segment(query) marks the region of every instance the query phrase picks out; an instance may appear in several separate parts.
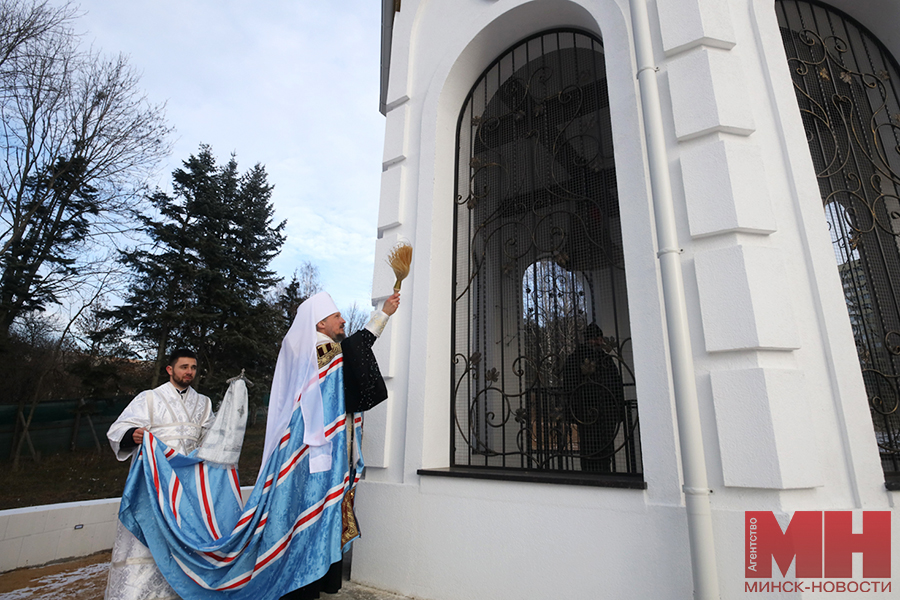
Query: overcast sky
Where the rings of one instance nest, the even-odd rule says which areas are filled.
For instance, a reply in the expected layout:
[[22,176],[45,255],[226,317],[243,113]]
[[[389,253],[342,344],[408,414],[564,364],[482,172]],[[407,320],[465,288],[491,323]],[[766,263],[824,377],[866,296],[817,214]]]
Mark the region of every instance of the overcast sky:
[[175,128],[173,154],[162,168],[157,185],[168,190],[171,172],[203,143],[211,145],[220,165],[235,152],[241,173],[261,162],[275,187],[273,196],[277,220],[287,219],[287,240],[273,267],[286,278],[306,259],[319,266],[322,283],[343,310],[355,301],[365,308],[369,306],[380,183],[384,119],[379,112],[380,4],[377,0],[259,0],[75,0],[84,14],[75,24],[84,41],[107,54],[124,53],[142,75],[141,84],[153,102],[165,102],[168,123]]

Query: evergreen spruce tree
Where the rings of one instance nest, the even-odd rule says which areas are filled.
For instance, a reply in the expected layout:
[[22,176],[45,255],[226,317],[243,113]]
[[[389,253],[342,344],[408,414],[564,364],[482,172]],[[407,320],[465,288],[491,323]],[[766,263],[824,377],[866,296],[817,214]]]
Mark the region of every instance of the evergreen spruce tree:
[[234,156],[223,166],[218,166],[209,146],[203,146],[173,173],[173,195],[158,192],[151,198],[160,216],[143,220],[153,245],[124,254],[122,259],[134,274],[125,303],[112,313],[142,342],[154,350],[157,358],[157,373],[161,373],[167,353],[177,347],[188,347],[197,351],[200,363],[199,388],[215,397],[221,397],[225,380],[246,370],[248,377],[261,383],[255,391],[268,389],[282,332],[276,308],[266,301],[266,295],[279,280],[269,265],[284,243],[284,222],[273,224],[272,187],[263,166],[257,165],[241,176]]

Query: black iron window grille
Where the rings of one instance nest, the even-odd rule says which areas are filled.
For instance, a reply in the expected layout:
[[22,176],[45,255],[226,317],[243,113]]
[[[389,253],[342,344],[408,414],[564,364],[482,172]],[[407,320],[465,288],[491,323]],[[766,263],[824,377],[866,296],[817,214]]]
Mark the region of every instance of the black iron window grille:
[[776,10],[789,65],[817,176],[855,340],[886,481],[900,482],[900,274],[900,105],[897,100],[900,77],[897,62],[875,37],[849,16],[816,1],[777,0]]
[[458,123],[454,258],[451,466],[458,467],[529,471],[585,473],[598,478],[642,477],[637,406],[606,77],[602,41],[590,34],[569,29],[539,33],[508,50],[482,74],[465,101]]

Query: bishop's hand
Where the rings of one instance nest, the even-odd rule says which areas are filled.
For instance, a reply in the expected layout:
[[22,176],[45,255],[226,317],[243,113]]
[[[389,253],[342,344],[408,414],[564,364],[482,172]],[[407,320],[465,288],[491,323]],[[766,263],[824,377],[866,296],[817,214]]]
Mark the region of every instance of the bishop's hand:
[[382,311],[389,316],[393,315],[396,311],[399,305],[400,297],[400,292],[396,292],[385,300]]

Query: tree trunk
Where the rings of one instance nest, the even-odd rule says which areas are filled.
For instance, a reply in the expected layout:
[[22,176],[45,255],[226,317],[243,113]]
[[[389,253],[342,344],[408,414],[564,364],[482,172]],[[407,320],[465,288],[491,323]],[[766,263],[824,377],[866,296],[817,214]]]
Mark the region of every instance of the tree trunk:
[[10,450],[9,459],[12,460],[15,455],[15,450],[18,445],[18,441],[21,434],[21,426],[20,422],[24,421],[23,413],[24,415],[24,398],[20,397],[15,418],[14,428],[12,440],[12,444]]
[[169,331],[167,327],[164,327],[160,337],[160,341],[157,352],[156,358],[154,364],[154,370],[152,379],[151,388],[155,389],[159,385],[160,374],[165,361],[166,349]]
[[27,439],[32,458],[37,463],[39,458],[35,450],[29,435],[29,428],[31,423],[39,401],[41,388],[46,374],[42,374],[38,379],[27,419],[24,418],[23,412],[19,412],[18,417],[22,421],[22,432],[18,440],[14,450],[13,461],[12,467],[14,471],[18,470],[23,442]]
[[31,439],[27,427],[21,427],[27,423],[24,414],[24,401],[22,401],[17,409],[15,427],[15,432],[13,438],[14,442],[11,449],[10,458],[15,463],[18,459],[17,453],[21,451],[21,447],[23,440],[27,442],[29,450],[33,460],[37,462],[39,458]]
[[99,438],[97,434],[91,418],[90,414],[87,414],[86,417],[95,445],[96,450],[98,455],[102,453],[102,447],[100,443]]
[[80,404],[76,410],[73,427],[72,435],[70,445],[70,451],[76,451],[79,430],[81,415],[81,408]]

